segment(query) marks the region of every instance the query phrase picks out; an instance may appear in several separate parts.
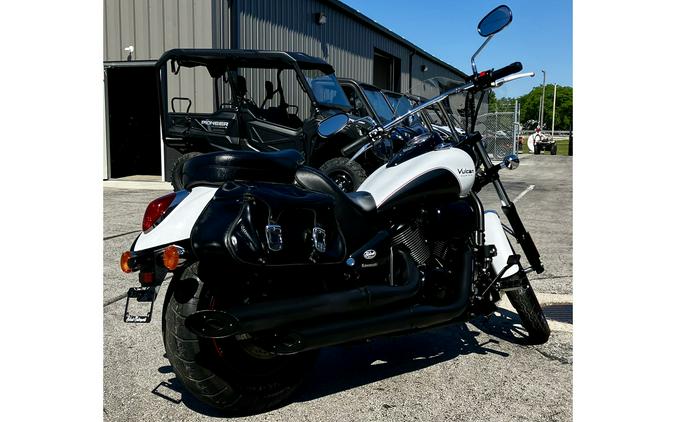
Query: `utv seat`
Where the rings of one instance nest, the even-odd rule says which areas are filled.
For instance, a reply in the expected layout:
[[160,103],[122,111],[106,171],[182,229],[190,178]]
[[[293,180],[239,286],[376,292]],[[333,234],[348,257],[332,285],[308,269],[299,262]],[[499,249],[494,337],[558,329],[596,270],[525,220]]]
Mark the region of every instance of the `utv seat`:
[[373,236],[375,229],[375,219],[377,212],[376,204],[371,194],[366,192],[352,192],[346,193],[339,188],[337,184],[319,170],[302,165],[295,174],[295,180],[297,184],[306,189],[332,195],[335,199],[335,213],[350,248],[359,247]]
[[183,167],[182,180],[186,190],[196,186],[219,186],[228,181],[240,180],[274,182],[281,183],[292,183],[297,170],[302,164],[304,160],[301,154],[295,150],[290,149],[272,152],[234,151],[213,152],[194,157],[186,161]]

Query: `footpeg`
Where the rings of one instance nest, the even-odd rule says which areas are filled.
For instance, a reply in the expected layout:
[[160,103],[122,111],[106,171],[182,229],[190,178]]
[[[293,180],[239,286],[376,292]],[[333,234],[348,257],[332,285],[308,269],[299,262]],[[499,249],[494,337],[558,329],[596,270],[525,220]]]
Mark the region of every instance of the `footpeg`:
[[[151,287],[142,287],[130,288],[127,293],[127,298],[124,313],[124,323],[149,323],[151,320],[154,302],[157,296],[157,289],[156,285]],[[149,303],[149,308],[146,314],[134,315],[130,314],[129,309],[130,298],[136,299],[136,303]]]

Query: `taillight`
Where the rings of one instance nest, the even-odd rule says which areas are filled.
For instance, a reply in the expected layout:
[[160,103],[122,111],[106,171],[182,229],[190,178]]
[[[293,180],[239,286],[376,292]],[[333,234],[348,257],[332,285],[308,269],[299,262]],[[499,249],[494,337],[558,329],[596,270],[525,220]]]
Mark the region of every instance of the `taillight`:
[[176,197],[176,192],[171,193],[166,195],[152,201],[147,207],[143,218],[142,227],[143,232],[146,233],[152,229],[154,225],[165,213]]
[[134,265],[133,256],[131,252],[127,251],[122,254],[122,255],[120,259],[120,266],[122,271],[126,273],[131,273],[134,269]]

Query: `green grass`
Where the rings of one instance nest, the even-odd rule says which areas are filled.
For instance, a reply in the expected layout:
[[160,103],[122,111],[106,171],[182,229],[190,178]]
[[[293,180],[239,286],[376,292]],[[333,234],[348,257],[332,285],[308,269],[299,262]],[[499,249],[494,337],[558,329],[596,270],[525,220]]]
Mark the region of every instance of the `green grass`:
[[[555,143],[557,143],[557,154],[560,155],[568,155],[569,145],[569,141],[570,140],[567,139],[563,140],[559,140]],[[523,146],[522,153],[524,154],[529,153],[529,150],[526,141],[523,141]],[[550,152],[546,151],[542,151],[542,154],[550,154]]]

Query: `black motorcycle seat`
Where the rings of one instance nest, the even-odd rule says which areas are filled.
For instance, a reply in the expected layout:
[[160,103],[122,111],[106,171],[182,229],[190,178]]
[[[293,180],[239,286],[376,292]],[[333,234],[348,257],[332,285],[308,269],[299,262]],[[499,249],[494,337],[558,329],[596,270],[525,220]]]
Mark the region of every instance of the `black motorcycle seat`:
[[230,151],[214,152],[200,155],[187,160],[184,165],[182,179],[185,189],[190,189],[196,186],[219,186],[228,181],[240,180],[251,181],[259,181],[285,183],[292,183],[296,172],[303,162],[303,157],[298,151],[291,149],[272,152],[238,151]]
[[357,247],[370,238],[375,229],[375,220],[377,212],[375,201],[368,192],[360,192],[346,193],[339,188],[337,184],[319,170],[305,166],[300,166],[295,175],[295,180],[298,185],[306,189],[332,195],[335,200],[335,211],[336,217],[341,226],[347,240],[348,245]]

